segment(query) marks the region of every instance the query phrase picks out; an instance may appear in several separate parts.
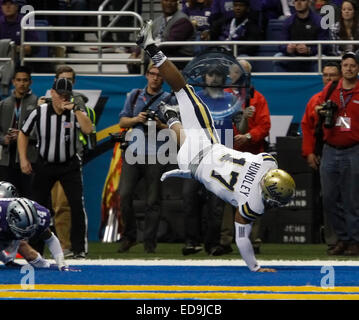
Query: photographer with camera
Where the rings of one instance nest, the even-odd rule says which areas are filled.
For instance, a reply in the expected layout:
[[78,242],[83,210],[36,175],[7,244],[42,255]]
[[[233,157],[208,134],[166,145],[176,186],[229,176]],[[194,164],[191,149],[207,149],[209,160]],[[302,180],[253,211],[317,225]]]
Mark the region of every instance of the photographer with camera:
[[[343,55],[341,63],[342,78],[328,98],[327,92],[331,88],[331,82],[325,87],[316,110],[322,122],[324,144],[320,166],[320,172],[324,211],[330,220],[338,239],[336,246],[328,251],[328,255],[359,255],[359,205],[358,201],[359,187],[359,169],[358,165],[359,153],[359,82],[358,78],[359,66],[359,56],[352,52],[348,52]],[[338,210],[338,203],[341,203],[342,210]]]
[[[306,159],[308,166],[312,169],[313,179],[313,193],[315,200],[317,210],[318,218],[323,224],[323,238],[329,249],[331,249],[337,244],[337,237],[329,220],[321,205],[322,202],[319,169],[320,159],[322,154],[323,142],[322,125],[323,127],[323,119],[319,117],[316,111],[316,108],[322,108],[317,104],[322,94],[322,90],[311,97],[306,106],[304,114],[301,121],[302,135],[302,156]],[[339,63],[332,61],[323,65],[322,74],[323,87],[324,87],[331,82],[330,88],[333,90],[341,77],[341,67]],[[327,92],[328,98],[331,94],[330,89]],[[341,211],[339,201],[337,204],[338,208]]]
[[[167,128],[166,121],[162,119],[159,113],[159,106],[162,101],[167,101],[171,99],[171,94],[162,90],[163,78],[160,76],[158,68],[151,63],[148,67],[146,72],[147,86],[143,89],[135,89],[130,92],[127,97],[124,108],[119,116],[120,120],[119,124],[121,128],[130,128],[133,130],[127,132],[126,137],[126,141],[121,143],[123,149],[127,149],[123,154],[123,159],[120,182],[119,188],[117,192],[120,198],[120,210],[123,218],[124,230],[118,251],[119,253],[126,252],[137,243],[137,229],[135,213],[133,207],[133,195],[140,179],[143,177],[145,181],[147,194],[146,196],[144,242],[144,248],[146,253],[154,253],[157,243],[157,231],[160,220],[160,178],[166,167],[157,161],[158,151],[160,147],[164,142],[151,139],[153,131],[158,132],[162,129]],[[134,146],[143,143],[143,148],[137,148]],[[145,141],[136,141],[139,139]]]

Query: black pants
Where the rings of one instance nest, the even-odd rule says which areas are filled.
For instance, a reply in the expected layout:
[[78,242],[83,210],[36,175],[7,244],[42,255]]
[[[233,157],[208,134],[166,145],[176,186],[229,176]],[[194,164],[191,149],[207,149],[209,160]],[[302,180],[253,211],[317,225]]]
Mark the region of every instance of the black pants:
[[183,179],[183,201],[185,217],[184,216],[185,234],[185,240],[187,243],[200,244],[203,237],[205,249],[208,253],[216,246],[220,244],[220,236],[225,202],[210,191],[206,190],[202,184],[196,180],[192,179]]
[[155,248],[157,243],[157,233],[161,215],[160,208],[160,178],[164,170],[164,166],[160,164],[128,164],[124,158],[122,166],[121,176],[119,189],[120,199],[120,208],[124,225],[123,237],[133,241],[137,241],[137,229],[136,218],[133,206],[133,195],[140,180],[143,176],[146,187],[146,199],[144,225],[144,242],[145,246],[151,247]]
[[35,201],[44,206],[48,207],[49,199],[51,194],[51,190],[56,181],[60,181],[69,203],[71,210],[71,229],[70,234],[71,248],[74,253],[87,252],[87,218],[84,206],[83,186],[82,173],[82,168],[80,160],[76,156],[64,163],[49,163],[40,159],[39,160],[33,183],[33,197]]

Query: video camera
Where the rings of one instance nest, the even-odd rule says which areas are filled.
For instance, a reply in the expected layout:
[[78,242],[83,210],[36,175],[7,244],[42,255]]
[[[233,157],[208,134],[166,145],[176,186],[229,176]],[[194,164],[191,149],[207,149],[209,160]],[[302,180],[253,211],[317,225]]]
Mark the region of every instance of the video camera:
[[333,128],[335,124],[336,116],[335,118],[335,113],[336,113],[338,109],[338,105],[334,102],[330,100],[328,100],[321,105],[322,107],[321,112],[320,110],[320,115],[322,118],[324,122],[323,123],[325,128]]

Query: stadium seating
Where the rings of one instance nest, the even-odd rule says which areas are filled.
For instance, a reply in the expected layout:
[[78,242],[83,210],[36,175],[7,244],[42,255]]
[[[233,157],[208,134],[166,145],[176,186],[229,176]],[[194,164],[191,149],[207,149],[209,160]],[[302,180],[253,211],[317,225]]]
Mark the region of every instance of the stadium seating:
[[[266,33],[265,37],[267,41],[274,40],[280,40],[280,35],[282,28],[283,24],[283,20],[275,19],[270,19],[266,29]],[[252,65],[253,67],[252,72],[271,72],[273,69],[273,65],[272,61],[255,61]],[[278,51],[278,45],[261,45],[258,50],[257,56],[274,56]]]

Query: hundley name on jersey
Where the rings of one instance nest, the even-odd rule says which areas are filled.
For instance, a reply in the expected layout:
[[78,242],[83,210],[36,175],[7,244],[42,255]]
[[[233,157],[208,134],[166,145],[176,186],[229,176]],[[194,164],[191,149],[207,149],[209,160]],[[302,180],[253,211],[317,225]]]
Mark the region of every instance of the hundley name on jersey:
[[[249,167],[247,173],[246,173],[242,182],[242,184],[240,187],[240,192],[248,198],[251,189],[250,187],[255,179],[255,177],[261,167],[261,165],[260,163],[252,162]],[[248,192],[246,192],[242,190],[246,190]]]

